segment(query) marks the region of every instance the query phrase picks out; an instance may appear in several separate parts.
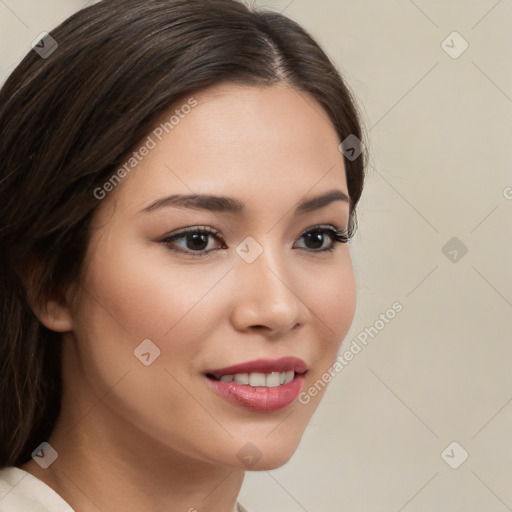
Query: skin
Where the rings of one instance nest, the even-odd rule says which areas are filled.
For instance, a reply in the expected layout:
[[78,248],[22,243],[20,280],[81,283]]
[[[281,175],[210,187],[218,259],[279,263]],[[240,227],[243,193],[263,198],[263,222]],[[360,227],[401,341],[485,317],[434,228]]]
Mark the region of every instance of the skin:
[[[299,357],[309,365],[303,390],[315,383],[332,364],[352,321],[356,304],[356,283],[348,244],[335,243],[325,234],[323,247],[335,245],[334,252],[316,252],[318,245],[307,247],[302,231],[321,224],[347,228],[349,204],[339,200],[297,217],[293,210],[298,202],[335,188],[348,194],[340,141],[326,113],[314,99],[283,84],[266,87],[237,86],[226,82],[193,94],[199,103],[100,204],[92,221],[90,243],[73,299],[64,304],[53,302],[34,308],[42,323],[63,334],[63,410],[48,441],[60,456],[45,470],[32,460],[21,467],[54,488],[77,512],[186,511],[232,512],[247,467],[236,455],[248,441],[256,446],[262,457],[250,470],[268,470],[285,464],[296,450],[304,430],[324,393],[324,388],[306,405],[296,402],[276,412],[255,412],[233,405],[213,393],[205,383],[203,371],[262,358]],[[144,213],[139,211],[160,198],[177,193],[203,193],[230,196],[246,203],[243,214],[167,207]],[[228,246],[201,258],[174,252],[160,241],[172,232],[194,226],[210,226],[221,232],[220,242],[210,235],[207,249]],[[143,339],[151,339],[162,352],[150,366],[144,366],[132,353]],[[257,241],[264,252],[249,265],[234,250],[248,235]],[[184,237],[173,244],[184,251],[196,248]]]

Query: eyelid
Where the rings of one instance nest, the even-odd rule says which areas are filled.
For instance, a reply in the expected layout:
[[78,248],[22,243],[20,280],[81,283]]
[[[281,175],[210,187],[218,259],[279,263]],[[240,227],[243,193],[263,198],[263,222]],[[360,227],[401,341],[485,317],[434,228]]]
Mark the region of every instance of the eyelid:
[[330,230],[335,232],[338,234],[346,234],[348,233],[348,229],[342,229],[338,228],[335,224],[318,224],[305,229],[299,236],[302,236],[312,231],[323,229]]
[[[162,237],[162,240],[170,238],[175,236],[192,232],[204,231],[218,236],[222,238],[220,231],[212,227],[208,226],[198,225],[184,228],[180,228],[180,229],[167,234]],[[309,227],[303,230],[299,235],[300,237],[316,229],[329,229],[336,232],[338,234],[344,234],[348,235],[348,228],[339,228],[334,224],[318,224]]]
[[[341,243],[345,244],[350,242],[355,234],[348,228],[340,229],[336,225],[332,224],[322,224],[320,225],[316,225],[308,228],[299,235],[299,238],[311,232],[319,231],[330,232],[332,233],[333,246],[331,247],[334,248],[337,243]],[[314,253],[317,252],[324,252],[322,251],[309,251]]]
[[198,225],[189,227],[181,228],[165,235],[164,235],[163,239],[165,239],[184,234],[192,232],[192,233],[197,232],[206,232],[220,236],[221,236],[221,232],[210,226]]

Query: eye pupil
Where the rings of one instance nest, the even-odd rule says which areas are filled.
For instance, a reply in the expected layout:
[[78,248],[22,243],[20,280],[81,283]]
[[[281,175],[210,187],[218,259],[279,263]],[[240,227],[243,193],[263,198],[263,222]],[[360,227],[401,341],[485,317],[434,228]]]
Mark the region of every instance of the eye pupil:
[[316,231],[318,232],[311,232],[306,234],[305,236],[307,241],[313,241],[313,245],[318,242],[318,246],[314,247],[310,247],[310,248],[315,249],[322,247],[324,234],[320,232]]
[[[195,233],[187,235],[188,240],[192,239],[193,240],[192,247],[189,248],[191,249],[200,251],[205,249],[205,248],[208,244],[208,235],[200,233]],[[196,245],[199,244],[199,246]]]

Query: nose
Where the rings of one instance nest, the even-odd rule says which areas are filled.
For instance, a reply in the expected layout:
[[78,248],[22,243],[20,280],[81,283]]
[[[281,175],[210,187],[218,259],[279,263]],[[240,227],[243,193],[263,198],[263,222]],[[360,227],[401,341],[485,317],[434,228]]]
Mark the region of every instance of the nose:
[[269,248],[264,248],[262,254],[251,263],[241,260],[237,261],[234,268],[235,289],[232,296],[232,307],[231,321],[233,326],[239,331],[246,332],[252,330],[259,330],[269,337],[276,338],[284,336],[287,332],[304,324],[309,316],[309,310],[297,290],[297,278],[283,256],[279,258],[273,256]]

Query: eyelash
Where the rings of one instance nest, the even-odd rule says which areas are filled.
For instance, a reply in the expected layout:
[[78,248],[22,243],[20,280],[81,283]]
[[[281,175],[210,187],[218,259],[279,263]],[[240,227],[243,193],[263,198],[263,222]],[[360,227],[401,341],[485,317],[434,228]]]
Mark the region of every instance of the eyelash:
[[[213,235],[217,240],[221,239],[220,233],[216,230],[207,226],[202,226],[198,227],[193,227],[184,229],[177,233],[166,237],[160,241],[170,250],[174,252],[187,254],[193,257],[204,257],[214,251],[227,248],[224,244],[224,248],[197,251],[193,251],[180,249],[171,246],[172,242],[180,238],[184,238],[188,235],[201,234]],[[332,246],[320,250],[304,249],[313,253],[333,252],[337,243],[347,244],[352,237],[347,230],[340,230],[334,226],[330,225],[318,225],[303,231],[299,237],[300,238],[312,233],[321,233],[330,235],[332,242]]]

